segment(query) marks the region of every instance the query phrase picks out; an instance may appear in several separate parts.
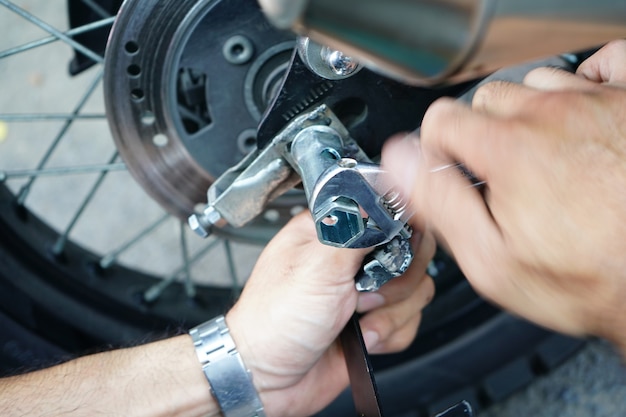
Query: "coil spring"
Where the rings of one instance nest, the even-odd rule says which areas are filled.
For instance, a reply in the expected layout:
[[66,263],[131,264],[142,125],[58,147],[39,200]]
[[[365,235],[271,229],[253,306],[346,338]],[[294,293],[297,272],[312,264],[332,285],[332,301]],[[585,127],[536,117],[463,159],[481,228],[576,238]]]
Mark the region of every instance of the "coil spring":
[[402,198],[401,194],[391,189],[387,194],[383,196],[383,203],[393,216],[400,214],[404,212],[407,206],[407,202]]

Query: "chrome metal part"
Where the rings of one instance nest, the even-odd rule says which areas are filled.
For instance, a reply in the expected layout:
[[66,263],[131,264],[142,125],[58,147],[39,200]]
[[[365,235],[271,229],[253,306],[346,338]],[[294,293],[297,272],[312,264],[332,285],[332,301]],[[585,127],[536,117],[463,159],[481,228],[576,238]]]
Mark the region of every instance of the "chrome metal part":
[[324,46],[314,41],[307,37],[300,37],[297,41],[297,46],[300,57],[308,69],[320,77],[330,80],[339,80],[347,78],[359,72],[363,68],[355,58],[349,56],[338,50]]
[[328,245],[346,248],[365,248],[385,244],[399,234],[410,235],[405,227],[409,216],[404,207],[396,206],[397,210],[387,203],[385,197],[394,191],[382,180],[383,172],[379,166],[370,162],[368,158],[351,158],[345,154],[338,134],[327,127],[314,126],[301,131],[293,141],[291,152],[295,163],[294,167],[302,178],[310,209],[314,219],[320,241]]
[[[311,210],[317,223],[324,222],[328,215],[335,216],[343,211],[347,219],[352,215],[350,210],[342,210],[342,206],[337,204],[338,201],[355,201],[364,217],[365,227],[364,231],[356,230],[352,239],[345,244],[338,244],[328,241],[323,242],[334,246],[356,248],[366,248],[385,244],[398,235],[408,238],[411,234],[406,225],[411,214],[404,205],[398,210],[393,209],[387,202],[385,196],[392,194],[392,189],[384,179],[384,173],[377,164],[346,159],[342,159],[323,174],[316,183],[309,199]],[[338,222],[335,227],[350,224]]]
[[253,383],[251,374],[241,358],[223,315],[221,315],[191,329],[189,333],[194,343],[195,351],[209,385],[211,394],[219,404],[220,414],[225,417],[266,417],[263,405]]
[[[242,227],[263,212],[268,203],[297,185],[301,181],[289,165],[276,151],[275,147],[268,147],[265,151],[258,153],[253,153],[241,163],[227,172],[209,189],[208,196],[209,203],[201,214],[197,213],[189,217],[189,225],[199,236],[206,237],[212,233],[215,227],[221,227],[227,224],[233,227]],[[230,181],[223,191],[219,188]]]
[[363,274],[357,277],[356,282],[356,287],[359,292],[368,292],[377,291],[383,285],[392,279],[401,275],[407,270],[411,263],[413,258],[413,254],[409,240],[397,236],[388,243],[375,250],[370,256],[370,260],[366,262],[363,268]]
[[191,229],[193,231],[201,237],[205,238],[209,237],[211,230],[215,227],[219,227],[224,226],[225,222],[219,212],[211,206],[207,206],[202,214],[194,214],[188,218],[188,222]]
[[322,58],[336,75],[343,77],[347,77],[354,74],[358,70],[361,68],[358,60],[339,51],[325,46],[322,51]]
[[326,202],[319,207],[315,207],[315,201],[311,198],[319,179],[328,169],[332,169],[342,159],[343,143],[341,136],[332,128],[325,126],[314,126],[303,130],[295,138],[291,147],[291,152],[295,162],[295,167],[301,176],[304,188],[316,226],[318,237],[321,242],[333,246],[350,247],[352,243],[362,236],[365,231],[365,226],[358,203],[352,199],[339,196]]
[[359,58],[367,67],[393,76],[401,81],[417,85],[472,79],[503,67],[551,55],[587,49],[626,35],[626,2],[613,0],[572,0],[565,2],[561,0],[344,0],[287,1],[283,0],[259,0],[265,13],[276,26],[284,29],[289,27],[299,34]]
[[[289,149],[294,138],[301,130],[313,125],[341,126],[340,122],[324,106],[298,118],[277,135],[271,143],[262,150],[258,150],[250,154],[236,166],[228,170],[214,182],[207,193],[208,203],[202,214],[196,213],[189,218],[190,225],[195,232],[201,236],[205,237],[212,233],[216,227],[221,227],[226,224],[235,227],[243,226],[262,213],[268,203],[286,192],[298,184],[301,180],[289,161]],[[214,222],[218,214],[221,221]]]
[[351,247],[365,232],[365,225],[357,202],[351,199],[342,197],[339,197],[334,200],[328,202],[314,214],[314,219],[319,240],[323,243],[328,245],[342,247]]
[[217,179],[208,191],[208,204],[202,213],[191,216],[188,221],[192,229],[202,237],[207,237],[217,228],[225,226],[241,227],[263,213],[267,204],[293,187],[301,181],[315,222],[319,239],[324,244],[345,248],[379,247],[364,270],[360,286],[364,290],[374,290],[390,279],[403,273],[413,257],[408,240],[412,233],[407,224],[411,214],[402,200],[384,179],[385,174],[379,165],[373,163],[350,136],[345,128],[328,107],[323,105],[295,119],[262,150],[251,153],[239,164]]

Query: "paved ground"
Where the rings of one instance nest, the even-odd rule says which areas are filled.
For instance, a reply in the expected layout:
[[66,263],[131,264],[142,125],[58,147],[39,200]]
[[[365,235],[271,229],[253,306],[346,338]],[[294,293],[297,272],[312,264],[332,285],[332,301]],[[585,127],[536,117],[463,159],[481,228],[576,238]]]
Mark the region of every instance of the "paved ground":
[[600,341],[594,341],[569,361],[551,374],[538,380],[533,384],[504,403],[496,406],[481,415],[485,417],[549,417],[553,416],[568,417],[616,417],[626,415],[626,368],[623,361],[608,343]]
[[[491,417],[554,416],[568,417],[621,416],[626,414],[626,368],[607,343],[594,342],[552,374],[539,380],[527,389],[482,415]],[[59,44],[46,48],[47,54],[29,53],[0,62],[0,113],[31,112],[70,112],[85,86],[96,73],[92,70],[67,84],[66,67],[71,55],[69,48]],[[132,180],[127,173],[116,173],[107,180],[104,190],[90,209],[87,217],[77,225],[71,237],[97,251],[105,253],[131,234],[130,226],[140,227],[161,216],[161,211]],[[51,140],[51,132],[58,131],[63,123],[56,121],[43,123],[0,123],[0,165],[1,169],[32,167]],[[64,230],[81,199],[95,180],[92,175],[76,179],[52,179],[39,182],[28,201],[30,206],[60,230]],[[52,165],[62,165],[78,159],[82,163],[103,163],[114,150],[104,120],[77,123],[55,156]],[[123,258],[126,263],[166,274],[179,263],[179,257],[170,255],[177,250],[172,242],[179,232],[177,221],[169,220],[155,237]],[[0,6],[0,26],[3,30],[3,36],[0,40],[0,51],[43,36],[43,32],[9,13]],[[18,3],[27,9],[44,15],[47,21],[60,28],[67,28],[65,0],[23,0]],[[193,269],[200,275],[208,269],[227,275],[224,264],[209,260]],[[98,90],[87,106],[89,112],[102,112],[102,92]],[[257,250],[248,249],[238,263],[244,276]],[[199,244],[194,240],[190,240],[193,249]],[[16,190],[21,183],[12,182]],[[116,200],[115,207],[111,206],[112,197]],[[223,259],[221,252],[216,258]]]

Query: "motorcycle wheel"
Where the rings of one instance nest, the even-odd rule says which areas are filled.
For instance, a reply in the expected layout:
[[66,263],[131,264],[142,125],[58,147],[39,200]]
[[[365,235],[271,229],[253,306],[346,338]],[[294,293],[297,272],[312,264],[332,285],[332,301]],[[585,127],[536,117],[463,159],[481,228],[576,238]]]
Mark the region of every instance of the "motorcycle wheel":
[[[208,184],[254,146],[254,128],[282,76],[291,46],[290,35],[272,30],[262,19],[254,0],[232,2],[212,0],[126,1],[111,37],[104,76],[100,34],[90,41],[85,35],[111,29],[112,19],[108,14],[119,6],[116,1],[69,1],[70,14],[55,2],[1,0],[0,25],[13,35],[1,40],[0,59],[4,97],[0,104],[0,335],[0,370],[6,375],[106,347],[124,346],[175,334],[228,309],[237,296],[261,243],[303,206],[297,192],[269,208],[251,228],[226,232],[207,243],[193,238],[179,219],[201,201]],[[419,336],[406,352],[374,358],[377,378],[384,408],[389,416],[426,416],[465,398],[480,408],[501,400],[559,364],[580,346],[581,342],[556,335],[501,312],[475,295],[452,260],[440,251],[428,270],[437,284],[437,297],[425,311]],[[349,393],[345,393],[319,416],[352,415]],[[94,16],[74,29],[69,38],[55,30],[77,17]],[[232,22],[243,14],[250,16],[246,28],[260,31],[260,36],[241,36],[242,26]],[[115,146],[107,132],[106,118],[111,119]],[[72,78],[66,74],[66,62],[71,62]]]

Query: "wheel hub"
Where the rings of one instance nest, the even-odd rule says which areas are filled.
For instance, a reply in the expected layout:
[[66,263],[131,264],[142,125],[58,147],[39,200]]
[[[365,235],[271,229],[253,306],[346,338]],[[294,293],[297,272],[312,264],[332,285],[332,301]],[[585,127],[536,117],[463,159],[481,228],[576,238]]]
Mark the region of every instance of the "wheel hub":
[[[144,189],[169,212],[181,218],[186,218],[198,204],[206,203],[206,190],[216,178],[256,147],[256,129],[263,113],[279,89],[294,46],[292,35],[274,29],[267,23],[255,0],[230,1],[210,0],[158,1],[132,0],[126,2],[117,19],[107,48],[105,74],[105,96],[108,118],[117,148],[131,172]],[[276,223],[290,216],[290,211],[301,199],[286,199],[275,204],[261,222]]]

